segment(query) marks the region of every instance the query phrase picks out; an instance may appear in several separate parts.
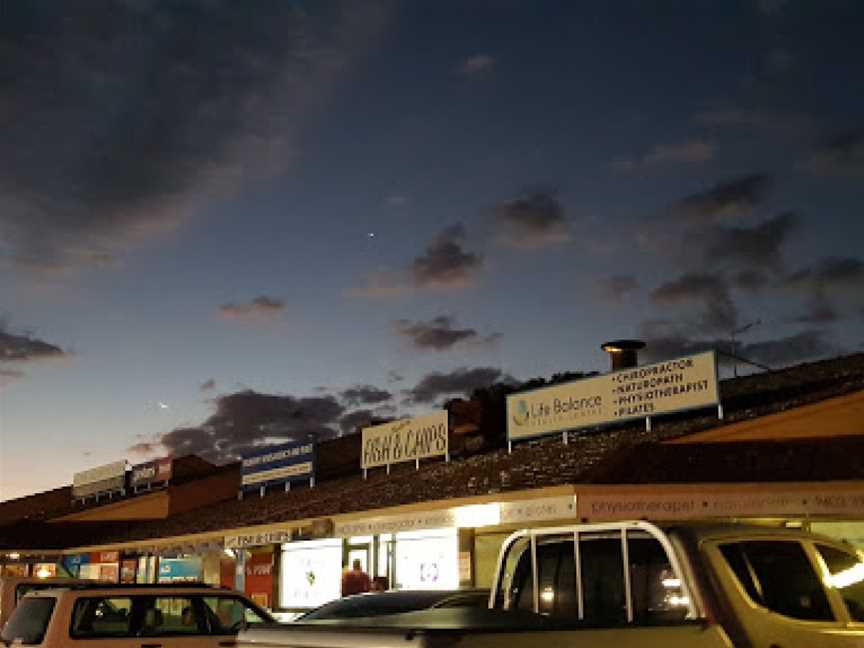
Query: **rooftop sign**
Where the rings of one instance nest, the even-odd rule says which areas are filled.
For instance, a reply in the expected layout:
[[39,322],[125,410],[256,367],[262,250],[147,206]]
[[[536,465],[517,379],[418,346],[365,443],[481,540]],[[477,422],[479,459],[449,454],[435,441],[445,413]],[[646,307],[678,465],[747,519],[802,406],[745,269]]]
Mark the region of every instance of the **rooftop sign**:
[[107,492],[119,491],[125,489],[125,479],[127,462],[122,460],[73,474],[72,498],[82,498]]
[[315,463],[314,458],[314,444],[306,442],[302,443],[291,443],[269,446],[243,456],[241,468],[241,480],[242,488],[256,488],[300,480],[310,480],[314,478]]
[[680,411],[719,405],[719,387],[715,352],[711,351],[649,365],[626,369],[603,375],[507,396],[507,427],[509,440],[518,440],[550,433],[595,426],[632,419],[645,418]]
[[172,474],[172,458],[166,457],[133,466],[131,471],[130,480],[130,486],[135,488],[156,483],[164,483],[170,481]]
[[448,454],[448,415],[445,409],[433,414],[410,419],[404,419],[362,429],[362,468],[366,469],[436,456],[442,456]]

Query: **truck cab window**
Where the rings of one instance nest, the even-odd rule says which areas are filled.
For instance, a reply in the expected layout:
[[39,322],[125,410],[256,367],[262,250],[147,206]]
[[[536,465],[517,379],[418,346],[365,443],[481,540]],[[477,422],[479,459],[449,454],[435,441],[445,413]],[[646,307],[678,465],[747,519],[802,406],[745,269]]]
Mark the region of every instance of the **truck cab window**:
[[628,553],[633,606],[634,622],[643,624],[680,622],[685,619],[689,610],[689,600],[683,595],[680,577],[674,571],[664,548],[656,539],[646,534],[637,536],[631,533],[628,536]]
[[796,541],[771,541],[755,540],[725,544],[720,547],[721,552],[753,602],[781,615],[795,619],[811,621],[830,621],[834,620],[823,586],[801,544]]
[[840,593],[849,614],[850,620],[857,622],[864,622],[864,565],[855,554],[818,543],[817,548],[825,563],[829,573],[828,583]]
[[613,625],[627,623],[622,548],[620,537],[594,537],[584,534],[580,539],[582,585],[584,600],[584,620],[593,625]]

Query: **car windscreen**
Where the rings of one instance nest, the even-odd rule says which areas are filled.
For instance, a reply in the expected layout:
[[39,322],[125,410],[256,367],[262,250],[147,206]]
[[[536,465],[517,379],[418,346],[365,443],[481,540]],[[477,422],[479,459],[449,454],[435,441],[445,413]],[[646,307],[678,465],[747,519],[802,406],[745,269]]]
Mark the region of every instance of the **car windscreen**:
[[312,611],[297,620],[302,622],[316,620],[376,616],[420,610],[430,607],[447,596],[447,592],[434,593],[430,592],[414,592],[410,593],[389,594],[367,594],[348,597],[328,603]]
[[0,635],[5,642],[18,642],[24,645],[35,645],[41,643],[46,632],[55,604],[55,598],[51,597],[22,598]]

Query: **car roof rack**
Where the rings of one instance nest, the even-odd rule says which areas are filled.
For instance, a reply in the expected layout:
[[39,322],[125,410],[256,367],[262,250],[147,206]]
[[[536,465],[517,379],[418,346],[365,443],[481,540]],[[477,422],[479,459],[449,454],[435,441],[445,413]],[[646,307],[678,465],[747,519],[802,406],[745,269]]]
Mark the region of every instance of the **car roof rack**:
[[206,583],[199,581],[145,584],[147,583],[115,583],[95,582],[91,583],[76,583],[64,585],[60,585],[55,589],[85,590],[100,589],[119,589],[128,590],[161,588],[174,589],[199,588],[205,588],[209,590],[221,590],[230,591],[229,589],[220,585],[215,585]]

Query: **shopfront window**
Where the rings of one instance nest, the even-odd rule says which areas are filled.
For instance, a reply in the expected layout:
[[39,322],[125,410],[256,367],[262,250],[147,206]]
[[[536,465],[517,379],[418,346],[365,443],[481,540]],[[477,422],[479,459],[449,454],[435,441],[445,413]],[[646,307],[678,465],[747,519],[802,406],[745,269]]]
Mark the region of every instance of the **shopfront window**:
[[280,574],[280,607],[291,609],[313,608],[340,597],[341,591],[343,544],[341,538],[290,543],[282,545],[282,560]]
[[399,533],[395,534],[394,547],[396,589],[408,590],[431,589],[459,589],[458,540],[456,528]]

